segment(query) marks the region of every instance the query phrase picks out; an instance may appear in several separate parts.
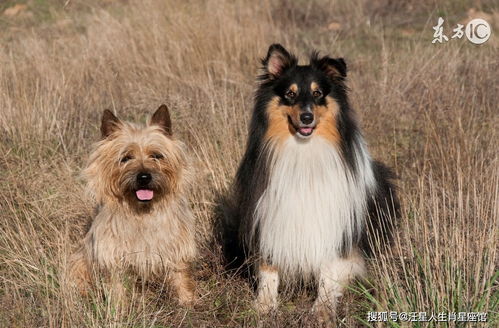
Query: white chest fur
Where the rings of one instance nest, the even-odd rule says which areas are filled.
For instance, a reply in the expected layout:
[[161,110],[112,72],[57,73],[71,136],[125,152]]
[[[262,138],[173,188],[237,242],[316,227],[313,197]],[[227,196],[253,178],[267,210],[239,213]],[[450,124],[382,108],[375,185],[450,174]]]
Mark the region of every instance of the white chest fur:
[[334,146],[326,140],[319,137],[313,137],[307,141],[291,137],[273,153],[273,157],[269,159],[270,173],[268,185],[258,202],[255,211],[255,227],[259,225],[259,251],[263,258],[280,269],[284,274],[294,275],[298,274],[306,276],[317,273],[322,263],[337,258],[343,242],[351,242],[354,229],[360,228],[364,219],[366,203],[366,181],[374,184],[368,155],[364,149],[363,144],[359,144],[358,155],[360,173],[356,178],[346,166],[340,154]]

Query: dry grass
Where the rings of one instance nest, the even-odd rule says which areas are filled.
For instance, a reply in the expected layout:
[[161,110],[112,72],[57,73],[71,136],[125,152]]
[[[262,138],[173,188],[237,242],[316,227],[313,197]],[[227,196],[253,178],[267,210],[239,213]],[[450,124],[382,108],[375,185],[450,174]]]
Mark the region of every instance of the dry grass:
[[[301,295],[283,303],[279,316],[259,319],[251,308],[252,290],[245,280],[225,274],[220,261],[220,252],[210,235],[218,195],[224,193],[230,184],[244,147],[258,62],[271,42],[279,41],[302,56],[314,49],[346,58],[350,68],[351,101],[359,113],[373,155],[394,167],[398,175],[404,215],[392,251],[370,261],[370,286],[357,285],[346,296],[338,325],[348,327],[362,326],[368,311],[487,312],[490,327],[498,320],[498,216],[499,192],[498,151],[499,102],[497,18],[493,37],[483,46],[474,46],[463,38],[441,45],[431,45],[433,26],[439,14],[455,25],[475,3],[466,1],[410,1],[403,6],[391,1],[355,1],[348,4],[321,1],[271,4],[245,1],[171,2],[147,1],[72,1],[63,9],[64,0],[28,1],[28,10],[15,17],[0,17],[0,249],[0,326],[25,327],[142,326],[146,327],[203,326],[315,326],[314,318],[308,313],[311,299]],[[198,219],[203,256],[196,265],[201,303],[194,311],[181,310],[160,287],[131,288],[129,305],[120,312],[99,296],[84,300],[61,286],[61,277],[67,263],[67,257],[81,239],[85,222],[92,216],[92,202],[84,197],[79,173],[98,134],[98,122],[103,109],[111,108],[127,119],[143,121],[161,103],[168,103],[173,113],[174,133],[189,144],[198,167],[198,182],[191,198]],[[498,8],[482,0],[482,9],[491,13]],[[340,32],[326,29],[331,22],[340,23]],[[8,0],[0,9],[16,3]],[[436,322],[419,326],[437,326]]]

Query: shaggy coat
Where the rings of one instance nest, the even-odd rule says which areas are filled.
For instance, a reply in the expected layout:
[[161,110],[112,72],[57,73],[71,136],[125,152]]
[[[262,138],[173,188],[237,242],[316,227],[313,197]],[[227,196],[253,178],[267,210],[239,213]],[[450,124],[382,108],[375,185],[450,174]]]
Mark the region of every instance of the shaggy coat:
[[[78,277],[85,278],[93,270],[108,272],[119,270],[133,271],[143,279],[157,279],[170,278],[177,289],[181,303],[190,303],[193,299],[193,289],[194,285],[189,273],[189,264],[196,256],[194,217],[187,200],[186,190],[191,176],[183,144],[171,137],[171,124],[166,106],[161,106],[153,116],[148,127],[141,127],[119,120],[109,111],[105,112],[101,128],[103,137],[95,146],[83,175],[87,181],[87,190],[99,204],[91,226],[84,239],[82,249],[74,256],[73,271],[79,272]],[[145,180],[138,177],[145,174]]]
[[263,73],[259,78],[260,83],[256,92],[246,151],[237,172],[225,235],[225,249],[230,261],[238,265],[249,258],[253,259],[253,272],[259,280],[257,306],[264,311],[275,307],[277,288],[280,278],[290,281],[315,279],[319,284],[318,304],[333,305],[341,290],[341,284],[364,271],[362,255],[372,253],[372,239],[388,240],[398,211],[398,205],[389,170],[380,163],[372,160],[348,101],[345,79],[347,70],[344,60],[312,55],[308,65],[298,65],[298,60],[279,44],[270,47],[266,58],[262,60]]

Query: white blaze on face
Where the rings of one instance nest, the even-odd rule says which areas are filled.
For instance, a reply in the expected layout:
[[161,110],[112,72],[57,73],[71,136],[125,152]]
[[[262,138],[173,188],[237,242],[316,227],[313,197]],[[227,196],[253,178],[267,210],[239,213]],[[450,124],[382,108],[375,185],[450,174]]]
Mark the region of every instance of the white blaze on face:
[[275,151],[270,161],[270,173],[268,185],[258,202],[255,211],[255,228],[259,224],[259,250],[264,259],[271,265],[275,265],[285,274],[316,274],[324,261],[332,260],[338,257],[344,238],[347,242],[351,241],[354,230],[360,228],[364,219],[366,207],[366,181],[374,182],[368,154],[362,144],[358,144],[356,155],[359,166],[363,166],[357,179],[346,166],[338,150],[329,141],[317,136],[306,140],[291,137],[285,141],[281,148]]

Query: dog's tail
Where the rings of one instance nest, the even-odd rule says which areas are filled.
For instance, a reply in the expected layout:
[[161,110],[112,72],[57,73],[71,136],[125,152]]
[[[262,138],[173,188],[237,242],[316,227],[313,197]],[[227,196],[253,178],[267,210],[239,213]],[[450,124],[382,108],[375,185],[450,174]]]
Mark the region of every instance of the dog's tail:
[[368,217],[366,221],[366,228],[362,236],[360,245],[365,254],[370,256],[379,249],[391,245],[393,238],[393,234],[398,222],[400,215],[400,206],[396,191],[396,187],[394,183],[395,176],[390,169],[380,162],[373,161],[373,169],[377,185],[376,190],[369,196],[368,205]]
[[240,224],[238,207],[234,205],[234,201],[225,195],[220,195],[217,200],[215,234],[222,249],[222,253],[225,264],[225,268],[230,271],[237,270],[244,266],[246,258],[244,248],[240,239]]

